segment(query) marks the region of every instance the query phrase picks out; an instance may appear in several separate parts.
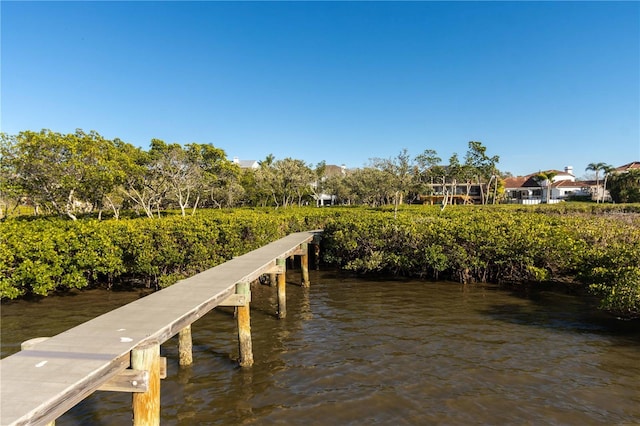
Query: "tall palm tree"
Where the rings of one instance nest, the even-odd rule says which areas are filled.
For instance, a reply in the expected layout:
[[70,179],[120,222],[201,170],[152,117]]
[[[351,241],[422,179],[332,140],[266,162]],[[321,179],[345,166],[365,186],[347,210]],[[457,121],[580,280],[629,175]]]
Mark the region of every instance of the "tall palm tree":
[[544,182],[548,183],[547,184],[546,201],[547,205],[550,201],[551,191],[551,186],[553,182],[553,179],[557,176],[557,172],[551,171],[547,171],[545,172],[541,172],[536,175],[536,180],[541,183]]
[[605,200],[606,188],[608,178],[615,169],[612,165],[605,164],[602,168],[604,176],[603,185],[603,189],[602,194],[601,201],[603,204]]
[[585,171],[591,171],[595,172],[596,180],[596,200],[598,203],[600,190],[599,187],[599,172],[605,168],[603,167],[609,166],[605,163],[600,162],[598,163],[589,163],[585,169]]

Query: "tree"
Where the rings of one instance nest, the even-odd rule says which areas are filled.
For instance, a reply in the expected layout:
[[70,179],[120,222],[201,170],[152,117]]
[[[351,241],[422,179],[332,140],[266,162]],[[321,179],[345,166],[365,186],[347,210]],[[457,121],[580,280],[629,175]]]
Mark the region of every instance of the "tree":
[[[499,161],[499,156],[496,155],[489,157],[486,153],[487,148],[479,141],[470,141],[468,144],[468,150],[465,157],[465,164],[470,167],[475,171],[477,182],[480,187],[482,203],[486,204],[488,201],[490,193],[490,186],[492,182],[497,186],[497,181],[496,176],[499,174],[496,165]],[[483,183],[483,179],[487,181],[486,196],[485,198]]]
[[256,183],[259,193],[263,196],[268,195],[275,205],[277,207],[281,206],[285,207],[290,206],[297,202],[298,206],[302,204],[305,197],[311,195],[311,185],[314,181],[314,171],[301,160],[297,160],[290,158],[273,161],[273,156],[268,156],[266,161],[260,163],[260,167],[255,173]]
[[258,161],[258,165],[261,166],[269,167],[272,166],[275,160],[275,156],[271,153],[267,155],[264,160],[260,161]]
[[243,194],[240,204],[244,205],[259,206],[266,206],[266,201],[258,184],[257,179],[257,171],[250,169],[242,169],[240,171],[238,183],[242,186]]
[[101,206],[103,198],[123,178],[123,173],[118,167],[121,161],[112,141],[106,140],[96,132],[85,133],[79,128],[72,134],[61,134],[45,129],[39,132],[24,131],[13,137],[2,136],[2,171],[12,176],[12,191],[30,199],[36,206],[41,205],[56,213],[67,216],[75,220],[79,212],[91,211],[95,206]]
[[544,172],[541,172],[536,175],[536,180],[542,184],[543,183],[547,186],[546,196],[546,203],[549,203],[551,198],[551,187],[554,179],[557,175],[557,173],[553,171],[548,171]]
[[276,178],[273,164],[275,160],[274,154],[268,154],[263,161],[258,161],[259,168],[256,170],[246,170],[242,178],[243,186],[249,195],[251,204],[255,205],[259,205],[263,207],[268,206],[273,197],[273,192],[271,187],[275,182]]
[[441,172],[440,162],[442,161],[435,150],[425,149],[426,150],[415,158],[415,162],[417,166],[417,178],[422,192],[425,192],[425,188],[432,188],[435,176],[439,174],[436,171],[437,168]]
[[417,169],[416,164],[412,161],[408,153],[407,149],[403,149],[395,158],[383,159],[372,159],[372,163],[373,167],[381,171],[386,175],[391,198],[394,204],[396,213],[399,205],[402,204],[404,199],[413,193],[415,196],[417,185],[416,187],[417,179],[416,180]]
[[117,146],[125,143],[118,139],[110,141],[99,138],[99,144],[92,144],[94,152],[87,158],[92,158],[94,162],[93,166],[94,173],[87,177],[92,191],[87,194],[88,199],[98,210],[98,218],[101,219],[103,210],[105,205],[112,210],[116,219],[119,218],[119,210],[122,205],[123,198],[119,189],[122,185],[126,178],[126,171],[124,165],[128,160]]
[[239,182],[240,170],[239,166],[228,160],[225,151],[210,144],[191,143],[186,145],[186,162],[197,171],[198,179],[193,187],[195,199],[193,201],[193,214],[200,202],[208,196],[210,201],[217,207],[233,207],[242,197],[244,192]]
[[373,207],[377,207],[388,203],[392,191],[388,183],[388,174],[382,170],[372,167],[366,167],[361,169],[356,169],[346,176],[344,182],[347,191],[354,203],[364,204]]
[[273,164],[273,156],[269,155],[265,161],[259,162],[259,167],[255,172],[256,195],[260,201],[260,205],[265,206],[272,204],[268,201],[271,200],[278,208],[279,204],[279,197],[277,196],[278,186],[281,186],[281,182],[278,182],[279,177],[276,173]]
[[[202,180],[201,170],[195,162],[191,161],[187,154],[179,144],[167,144],[163,141],[159,139],[152,139],[149,154],[151,158],[150,167],[150,173],[156,176],[158,182],[164,182],[163,189],[167,195],[171,195],[178,204],[181,210],[182,216],[186,216],[186,210],[192,197],[196,191]],[[160,208],[159,202],[157,207]]]
[[246,191],[241,181],[241,172],[240,167],[235,164],[229,162],[224,165],[210,181],[209,194],[210,200],[215,206],[220,208],[225,207],[235,207],[240,205],[246,196]]
[[338,203],[350,205],[354,199],[354,195],[351,191],[347,183],[348,175],[342,174],[329,175],[324,182],[324,187],[326,192],[332,194],[335,198]]
[[599,202],[600,196],[599,176],[599,172],[605,168],[606,167],[611,167],[606,164],[601,162],[597,163],[589,163],[586,168],[585,170],[587,171],[591,171],[595,172],[596,180],[596,201]]
[[118,147],[123,153],[127,161],[124,165],[126,172],[126,177],[121,190],[137,207],[142,208],[149,219],[154,217],[153,209],[160,206],[166,192],[166,183],[162,180],[162,176],[155,171],[154,162],[154,158],[147,152],[141,149],[127,144],[124,144]]
[[474,178],[477,174],[476,169],[467,163],[461,164],[458,158],[458,154],[454,153],[449,160],[448,172],[449,178],[452,183],[452,187],[456,188],[458,184],[465,182],[466,191],[465,196],[470,197],[471,188]]
[[421,172],[426,172],[431,168],[438,165],[442,161],[435,150],[427,149],[415,158],[415,162],[417,163],[419,167]]
[[[20,204],[26,196],[25,190],[18,182],[18,178],[13,159],[15,154],[14,149],[16,142],[16,136],[0,133],[0,204],[4,209],[4,213],[0,208],[0,218],[8,215],[9,211],[17,209]],[[9,207],[13,203],[13,208]]]
[[311,168],[301,160],[286,158],[283,160],[275,162],[276,169],[283,177],[284,186],[283,187],[283,200],[287,197],[291,197],[291,200],[296,199],[299,206],[311,195],[311,185],[315,178],[315,174]]
[[155,190],[157,208],[160,208],[160,201],[166,197],[168,201],[176,202],[180,208],[182,216],[186,216],[186,211],[189,207],[193,215],[202,199],[208,197],[217,207],[232,204],[241,192],[238,187],[237,180],[239,168],[228,160],[224,151],[210,144],[189,143],[183,147],[176,143],[167,145],[164,141],[152,138],[147,165],[148,181],[156,184],[150,187]]
[[326,179],[327,179],[325,175],[326,171],[326,163],[324,160],[317,164],[314,170],[315,179],[311,186],[311,190],[313,197],[316,201],[316,206],[320,206],[321,200],[321,196],[324,192],[326,184]]
[[632,169],[625,172],[612,174],[610,177],[610,189],[609,191],[614,202],[619,203],[633,203],[640,202],[640,169]]

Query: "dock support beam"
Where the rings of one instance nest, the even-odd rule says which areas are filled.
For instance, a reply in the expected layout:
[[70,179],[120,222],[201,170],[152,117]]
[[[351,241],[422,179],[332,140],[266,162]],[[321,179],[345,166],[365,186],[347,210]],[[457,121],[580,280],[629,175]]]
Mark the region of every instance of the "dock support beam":
[[309,261],[308,249],[309,251],[308,243],[304,243],[300,245],[302,252],[300,259],[301,259],[302,281],[302,287],[310,287],[308,259]]
[[278,258],[276,261],[276,265],[281,268],[281,272],[277,274],[277,300],[278,304],[277,309],[277,315],[280,320],[286,317],[286,258]]
[[148,390],[145,392],[132,394],[133,418],[133,426],[145,426],[160,425],[160,344],[157,342],[150,342],[136,348],[131,351],[131,369],[136,370],[149,371],[149,379]]
[[179,366],[188,366],[193,363],[192,348],[192,343],[191,324],[182,329],[179,333]]
[[[250,321],[250,304],[248,301],[245,305],[237,307],[237,323],[238,331],[239,353],[239,365],[242,367],[248,367],[252,366],[254,362],[253,358],[251,332]],[[236,283],[236,294],[244,295],[248,296],[250,301],[250,283]]]

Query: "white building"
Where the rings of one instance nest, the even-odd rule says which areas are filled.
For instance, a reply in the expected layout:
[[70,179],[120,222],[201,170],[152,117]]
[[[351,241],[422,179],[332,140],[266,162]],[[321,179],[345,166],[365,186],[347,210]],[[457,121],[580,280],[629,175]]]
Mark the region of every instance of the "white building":
[[241,169],[258,169],[259,165],[258,161],[254,160],[239,160],[238,156],[233,158],[233,163],[238,165]]
[[[591,182],[581,181],[576,181],[573,171],[573,167],[567,166],[564,171],[554,170],[549,170],[542,172],[533,173],[526,176],[513,177],[505,179],[505,193],[507,201],[511,203],[526,204],[537,204],[547,202],[547,192],[550,190],[549,203],[557,203],[565,200],[573,196],[591,196]],[[540,173],[555,173],[550,185],[547,181],[541,180],[537,177]]]

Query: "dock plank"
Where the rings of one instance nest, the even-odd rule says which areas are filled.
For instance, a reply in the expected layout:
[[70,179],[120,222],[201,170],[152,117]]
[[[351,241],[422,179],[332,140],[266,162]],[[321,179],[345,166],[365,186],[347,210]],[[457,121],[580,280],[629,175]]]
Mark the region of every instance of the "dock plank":
[[95,391],[104,383],[129,366],[129,353],[138,346],[150,342],[164,342],[217,306],[235,292],[235,284],[242,282],[251,282],[275,266],[277,258],[286,258],[296,252],[301,244],[311,241],[319,231],[310,231],[292,234],[227,262],[183,280],[171,286],[109,312],[36,344],[32,347],[0,360],[0,425],[18,425],[44,423],[54,420]]

